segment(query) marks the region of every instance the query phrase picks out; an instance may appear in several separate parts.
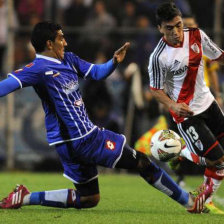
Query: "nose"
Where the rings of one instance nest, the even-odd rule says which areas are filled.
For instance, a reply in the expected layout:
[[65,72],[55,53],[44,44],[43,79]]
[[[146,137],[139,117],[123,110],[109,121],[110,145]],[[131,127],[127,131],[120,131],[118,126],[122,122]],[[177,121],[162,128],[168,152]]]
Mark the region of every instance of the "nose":
[[178,32],[178,31],[177,27],[174,27],[172,31],[173,31],[173,34],[177,34]]
[[64,41],[64,46],[67,46],[68,45],[65,39]]

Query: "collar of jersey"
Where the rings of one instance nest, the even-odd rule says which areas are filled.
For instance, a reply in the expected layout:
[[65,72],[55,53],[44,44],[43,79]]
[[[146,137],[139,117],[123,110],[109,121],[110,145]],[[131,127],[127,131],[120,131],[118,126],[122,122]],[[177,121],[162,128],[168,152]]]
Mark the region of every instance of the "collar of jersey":
[[51,61],[56,63],[61,64],[61,61],[57,59],[50,57],[38,54],[36,54],[36,58],[40,58]]

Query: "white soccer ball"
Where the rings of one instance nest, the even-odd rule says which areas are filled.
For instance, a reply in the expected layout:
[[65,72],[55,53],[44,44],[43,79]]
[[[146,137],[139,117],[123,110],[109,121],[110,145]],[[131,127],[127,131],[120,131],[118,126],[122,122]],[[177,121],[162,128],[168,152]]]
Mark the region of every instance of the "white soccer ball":
[[162,130],[158,131],[152,136],[151,141],[151,145],[150,143],[151,149],[151,153],[154,158],[160,161],[166,162],[171,159],[178,155],[180,155],[179,154],[181,150],[181,142],[180,137],[177,133],[172,130]]

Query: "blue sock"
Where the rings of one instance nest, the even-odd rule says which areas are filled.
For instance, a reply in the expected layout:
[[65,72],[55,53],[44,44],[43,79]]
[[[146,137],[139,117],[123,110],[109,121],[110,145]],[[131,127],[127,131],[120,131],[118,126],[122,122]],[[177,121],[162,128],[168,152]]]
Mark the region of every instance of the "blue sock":
[[54,207],[67,208],[69,207],[81,208],[80,198],[80,194],[76,191],[72,189],[61,189],[63,190],[58,190],[39,192],[32,192],[30,197],[30,201],[29,204],[32,205],[38,205]]
[[174,200],[181,204],[182,205],[187,205],[188,203],[189,197],[189,193],[180,188],[165,171],[152,162],[150,162],[150,165],[145,169],[140,171],[140,174],[147,182],[160,191],[164,193]]

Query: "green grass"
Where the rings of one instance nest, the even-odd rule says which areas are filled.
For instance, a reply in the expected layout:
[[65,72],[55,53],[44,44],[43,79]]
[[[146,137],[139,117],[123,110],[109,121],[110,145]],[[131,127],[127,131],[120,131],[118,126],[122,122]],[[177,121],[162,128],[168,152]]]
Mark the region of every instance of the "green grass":
[[[182,224],[204,224],[208,223],[223,224],[224,220],[224,216],[220,215],[203,214],[199,215],[197,214],[193,215],[186,212],[184,208],[166,196],[152,188],[140,178],[133,175],[106,174],[99,176],[101,195],[101,201],[97,207],[88,210],[64,209],[36,206],[27,206],[17,210],[0,210],[0,223],[3,224],[40,224],[38,223],[49,224],[58,223],[69,224],[73,223],[93,224],[138,224],[142,223],[165,224],[173,223]],[[15,172],[13,173],[0,173],[0,198],[6,196],[16,183],[23,183],[32,191],[38,191],[68,188],[74,187],[71,182],[63,178],[61,174],[53,173],[31,173]],[[187,177],[186,181],[188,187],[195,188],[202,182],[202,177]],[[224,198],[224,187],[222,186],[217,195],[221,198]],[[218,207],[224,209],[224,205]]]

